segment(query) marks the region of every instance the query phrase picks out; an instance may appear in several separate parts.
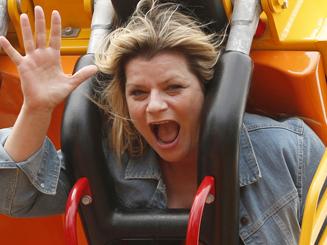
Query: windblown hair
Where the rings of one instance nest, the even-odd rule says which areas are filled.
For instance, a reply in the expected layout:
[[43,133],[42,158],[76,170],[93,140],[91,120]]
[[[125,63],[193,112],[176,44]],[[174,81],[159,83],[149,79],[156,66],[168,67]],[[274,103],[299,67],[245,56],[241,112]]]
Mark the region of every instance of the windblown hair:
[[217,61],[219,54],[219,39],[217,34],[206,34],[204,30],[206,26],[199,23],[195,18],[183,13],[181,5],[174,3],[159,3],[154,0],[141,0],[138,4],[135,11],[126,24],[110,33],[99,47],[96,53],[95,62],[101,72],[110,75],[112,79],[101,93],[100,100],[101,107],[105,110],[110,120],[111,132],[109,132],[111,145],[118,158],[127,151],[129,155],[138,156],[142,154],[145,146],[145,143],[142,137],[134,127],[130,119],[125,96],[125,66],[127,62],[133,58],[141,56],[150,59],[162,51],[177,51],[184,55],[187,59],[190,70],[203,82],[208,81],[213,77],[214,67]]

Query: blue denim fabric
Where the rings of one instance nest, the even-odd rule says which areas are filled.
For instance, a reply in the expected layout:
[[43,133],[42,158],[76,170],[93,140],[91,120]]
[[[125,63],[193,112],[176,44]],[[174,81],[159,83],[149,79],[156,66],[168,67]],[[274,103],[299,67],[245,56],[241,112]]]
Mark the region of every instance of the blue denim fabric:
[[0,136],[0,213],[7,215],[18,217],[28,217],[41,216],[62,213],[65,208],[65,203],[71,185],[68,180],[61,153],[57,151],[49,139],[45,140],[41,148],[28,159],[25,161],[17,163],[12,160],[3,147],[5,141],[10,133],[10,129],[0,129]]
[[[293,118],[282,121],[277,121],[257,115],[245,114],[240,139],[240,160],[239,164],[240,180],[240,239],[246,244],[297,244],[305,199],[311,180],[323,153],[325,149],[318,137],[299,119]],[[10,131],[10,129],[0,130],[0,185],[2,190],[0,194],[0,213],[17,216],[31,216],[57,213],[63,211],[69,184],[60,151],[58,155],[53,146],[47,138],[43,147],[26,161],[21,163],[14,163],[2,147]],[[150,149],[142,158],[131,158],[123,155],[122,164],[117,164],[117,160],[114,155],[109,152],[106,143],[103,147],[107,153],[107,162],[114,178],[116,193],[122,206],[130,208],[165,208],[167,204],[165,185],[161,176],[157,155]]]

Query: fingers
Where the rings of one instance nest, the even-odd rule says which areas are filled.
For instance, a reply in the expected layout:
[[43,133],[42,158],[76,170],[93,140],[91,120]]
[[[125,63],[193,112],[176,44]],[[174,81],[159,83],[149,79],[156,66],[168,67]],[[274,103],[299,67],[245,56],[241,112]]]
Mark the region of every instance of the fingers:
[[80,83],[81,83],[89,78],[94,75],[97,71],[98,70],[96,66],[94,65],[91,65],[84,67],[73,75],[72,78],[72,82],[76,88]]
[[29,20],[27,14],[21,14],[20,19],[21,26],[22,30],[23,41],[25,49],[25,51],[27,54],[33,52],[35,49],[34,41],[32,32]]
[[49,46],[55,49],[60,50],[61,42],[61,19],[58,11],[54,10],[52,13],[51,20],[51,26],[50,37]]
[[[21,14],[20,19],[21,28],[22,32],[23,42],[26,54],[32,53],[37,48],[46,48],[46,27],[45,18],[43,10],[40,6],[36,6],[34,12],[35,10],[35,23],[36,39],[36,43],[35,43],[30,23],[27,14]],[[61,21],[60,16],[58,11],[53,11],[51,19],[50,46],[55,49],[60,50],[61,36]],[[0,45],[14,63],[17,65],[20,63],[23,57],[16,51],[6,38],[0,36]]]
[[12,61],[12,62],[16,64],[16,66],[20,64],[20,63],[23,58],[17,50],[13,48],[13,47],[10,43],[5,37],[1,36],[0,37],[0,45]]
[[[46,48],[46,25],[45,18],[43,10],[40,6],[36,6],[34,10],[35,18],[36,43],[35,45],[34,41],[33,36],[31,28],[27,14],[23,14],[20,16],[23,39],[25,50],[27,54],[33,52],[37,48]],[[60,15],[58,11],[53,11],[51,18],[51,28],[50,35],[49,46],[55,49],[60,50],[61,42],[61,20]]]
[[40,6],[36,6],[34,10],[35,18],[35,22],[36,40],[36,47],[39,48],[45,48],[46,46],[46,29],[45,18],[43,10]]

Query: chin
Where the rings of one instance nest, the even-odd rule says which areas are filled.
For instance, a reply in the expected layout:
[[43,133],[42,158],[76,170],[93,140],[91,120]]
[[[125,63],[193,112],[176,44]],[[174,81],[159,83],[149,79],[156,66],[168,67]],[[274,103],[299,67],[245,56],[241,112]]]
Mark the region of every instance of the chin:
[[161,154],[157,152],[161,159],[162,159],[167,162],[171,163],[175,163],[182,162],[185,158],[186,160],[186,158],[185,154],[167,153],[161,153]]
[[159,147],[157,143],[155,141],[153,144],[149,144],[154,151],[158,154],[160,158],[166,162],[173,163],[185,162],[185,161],[189,160],[192,155],[194,151],[190,145],[186,146],[185,144],[181,146],[178,142],[174,147],[164,149]]

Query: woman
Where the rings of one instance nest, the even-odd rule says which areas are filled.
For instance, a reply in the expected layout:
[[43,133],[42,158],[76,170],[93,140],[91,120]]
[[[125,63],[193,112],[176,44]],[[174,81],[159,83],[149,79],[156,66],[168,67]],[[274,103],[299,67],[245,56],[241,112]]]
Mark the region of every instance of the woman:
[[[21,21],[26,56],[21,56],[4,37],[0,37],[0,44],[19,69],[24,100],[21,111],[13,128],[1,130],[0,135],[0,181],[3,191],[0,195],[0,212],[15,216],[47,215],[63,211],[65,199],[70,186],[62,159],[46,136],[53,109],[79,84],[98,70],[111,75],[112,79],[102,93],[99,104],[107,112],[110,128],[106,149],[108,163],[113,173],[116,191],[121,205],[130,208],[148,207],[153,208],[189,208],[195,193],[197,182],[196,164],[201,111],[205,95],[205,84],[213,77],[213,68],[218,58],[219,46],[216,36],[205,34],[200,25],[192,18],[182,13],[176,4],[159,4],[149,0],[142,0],[127,24],[111,33],[101,46],[96,56],[96,66],[88,66],[72,76],[64,75],[60,67],[60,16],[55,10],[52,15],[49,47],[46,47],[43,10],[39,7],[35,8],[35,20],[36,39],[34,43],[27,16],[22,14]],[[301,120],[294,118],[278,121],[256,115],[245,114],[240,140],[240,218],[240,237],[244,244],[297,244],[305,197],[313,175],[324,150],[324,146],[318,138]]]

